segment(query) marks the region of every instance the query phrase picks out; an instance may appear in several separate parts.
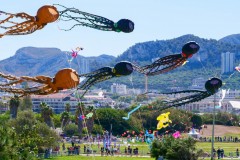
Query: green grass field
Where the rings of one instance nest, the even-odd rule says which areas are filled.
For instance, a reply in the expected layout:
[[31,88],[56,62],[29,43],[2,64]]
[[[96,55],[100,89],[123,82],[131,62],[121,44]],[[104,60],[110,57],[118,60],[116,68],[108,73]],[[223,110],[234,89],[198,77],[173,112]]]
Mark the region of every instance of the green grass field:
[[[99,152],[100,153],[97,146],[95,145],[92,146],[93,150],[96,150],[97,152],[95,156],[93,155],[85,156],[87,155],[81,156],[82,155],[76,156],[69,155],[71,156],[69,156],[65,155],[53,158],[51,159],[58,160],[73,160],[77,159],[86,160],[126,160],[146,160],[146,159],[150,160],[154,160],[154,158],[150,158],[150,154],[147,154],[149,151],[148,145],[146,145],[141,143],[139,144],[131,144],[132,148],[138,147],[139,149],[139,156],[149,156],[149,157],[134,157],[136,156],[131,157],[128,155],[115,155],[114,157],[110,156],[102,156],[104,157],[99,156]],[[235,156],[236,152],[237,147],[238,148],[240,149],[240,143],[225,143],[215,142],[215,149],[217,149],[219,147],[224,149],[225,155],[229,155],[229,152],[233,152]],[[197,144],[197,148],[199,149],[203,149],[205,153],[206,152],[211,153],[211,143],[209,142],[198,142]],[[121,152],[124,153],[124,150],[125,146],[121,146]],[[83,150],[83,144],[81,144],[81,154]],[[70,146],[70,144],[68,144],[65,146]]]
[[154,158],[137,157],[112,157],[111,156],[107,157],[91,156],[66,156],[62,157],[52,158],[55,160],[78,160],[76,159],[83,160],[154,160]]

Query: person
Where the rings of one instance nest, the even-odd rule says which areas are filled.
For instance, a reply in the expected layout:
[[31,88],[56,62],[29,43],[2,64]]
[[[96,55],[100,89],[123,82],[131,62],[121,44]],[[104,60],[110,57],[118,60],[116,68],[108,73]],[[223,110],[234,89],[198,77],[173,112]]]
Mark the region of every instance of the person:
[[66,148],[65,147],[65,143],[63,141],[62,148],[63,152],[64,152]]
[[237,157],[239,157],[239,151],[237,147],[236,152]]
[[221,158],[225,157],[224,156],[224,151],[225,150],[221,149]]
[[126,156],[128,152],[126,146],[125,149],[125,154]]
[[101,147],[101,156],[105,155],[104,154],[104,147]]
[[84,144],[84,153],[86,153],[86,146]]
[[218,159],[222,158],[221,157],[221,151],[219,146],[217,152]]

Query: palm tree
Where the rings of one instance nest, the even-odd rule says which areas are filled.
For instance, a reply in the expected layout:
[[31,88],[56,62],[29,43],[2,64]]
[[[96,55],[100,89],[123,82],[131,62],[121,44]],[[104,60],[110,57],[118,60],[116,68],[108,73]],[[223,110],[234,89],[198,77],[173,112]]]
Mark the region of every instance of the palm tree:
[[12,118],[16,118],[17,116],[17,114],[18,108],[20,104],[20,100],[18,96],[17,95],[13,95],[15,96],[11,98],[9,103],[10,105],[10,113],[12,117]]
[[77,104],[77,107],[75,113],[75,122],[78,126],[78,131],[80,136],[81,136],[83,128],[83,121],[78,118],[78,117],[84,113],[84,104],[80,102]]
[[61,122],[61,127],[62,129],[66,127],[65,126],[69,123],[70,119],[70,115],[69,112],[65,111],[61,114],[61,118],[60,119],[62,123]]
[[51,107],[46,103],[45,102],[41,102],[40,104],[41,110],[41,116],[46,124],[50,127],[53,127],[53,120],[52,122],[53,111]]
[[65,110],[66,112],[70,112],[71,107],[70,103],[66,103],[65,106]]
[[[89,133],[91,133],[93,129],[94,124],[94,120],[93,116],[88,119],[86,119],[86,126],[87,128]],[[88,113],[93,112],[94,107],[92,106],[88,106],[87,109]]]

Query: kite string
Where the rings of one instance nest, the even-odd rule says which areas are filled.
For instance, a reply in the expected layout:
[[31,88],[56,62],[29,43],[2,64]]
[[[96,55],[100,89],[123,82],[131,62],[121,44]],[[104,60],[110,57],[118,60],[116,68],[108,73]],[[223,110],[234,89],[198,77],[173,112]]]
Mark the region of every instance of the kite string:
[[[84,121],[83,125],[84,127],[82,128],[85,128],[87,133],[87,138],[88,136],[87,140],[89,144],[90,142],[90,147],[92,151],[93,149],[91,147],[92,142],[91,144],[90,140],[90,136],[89,133],[85,119],[84,117],[83,119],[83,123]],[[84,114],[82,105],[83,103],[81,101],[81,100],[78,95],[80,94],[77,94],[77,100],[80,104],[80,111],[83,116]],[[93,155],[92,158],[93,159],[95,160],[95,155]],[[78,91],[77,89],[76,91]]]

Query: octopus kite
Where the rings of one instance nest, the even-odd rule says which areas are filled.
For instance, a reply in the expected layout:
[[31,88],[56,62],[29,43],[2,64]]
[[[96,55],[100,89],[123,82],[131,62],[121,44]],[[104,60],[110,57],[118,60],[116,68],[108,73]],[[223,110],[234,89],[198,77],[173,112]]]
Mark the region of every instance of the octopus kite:
[[222,81],[220,79],[216,78],[212,78],[205,83],[205,87],[206,91],[194,90],[188,90],[175,92],[167,93],[160,93],[163,94],[187,94],[187,96],[183,96],[180,98],[174,100],[166,101],[164,105],[161,109],[162,110],[173,107],[176,107],[184,105],[190,103],[196,102],[208,97],[209,97],[215,94],[222,85]]
[[[2,20],[0,20],[0,28],[7,30],[5,33],[1,34],[0,33],[0,37],[4,36],[5,35],[21,35],[30,34],[36,31],[37,30],[39,30],[46,26],[47,24],[55,21],[59,18],[59,14],[57,10],[54,6],[46,5],[38,9],[37,14],[36,16],[31,16],[26,13],[23,12],[14,14],[3,12],[5,11],[0,11],[0,15],[4,15],[8,16],[6,19]],[[13,18],[20,18],[26,20],[24,21],[19,23],[11,20],[11,19],[15,19]]]
[[176,54],[163,57],[157,60],[151,64],[142,67],[134,66],[134,69],[139,72],[148,76],[152,76],[164,73],[172,70],[186,63],[188,58],[190,58],[196,53],[199,51],[200,47],[196,42],[191,41],[187,43],[182,47],[182,53],[180,54]]
[[[70,68],[66,68],[57,72],[54,78],[53,78],[46,76],[38,76],[34,77],[24,76],[18,77],[10,75],[6,75],[0,72],[0,77],[1,77],[11,81],[10,82],[5,84],[0,84],[0,91],[8,92],[16,94],[18,94],[22,96],[33,94],[40,95],[45,95],[58,92],[61,90],[74,88],[78,86],[79,84],[79,77],[78,73],[74,70]],[[13,88],[12,86],[17,84],[21,84],[23,82],[32,82],[40,84],[40,85],[36,87],[26,88]]]
[[72,29],[76,26],[84,26],[100,30],[107,31],[111,31],[128,33],[132,32],[134,29],[134,23],[130,20],[126,19],[122,19],[115,23],[112,21],[106,18],[96,15],[80,11],[78,9],[74,8],[68,8],[64,6],[57,4],[55,5],[65,8],[65,10],[61,11],[59,11],[60,19],[60,20],[65,21],[74,21],[78,24],[73,25],[70,29],[64,29],[62,30],[68,31]]
[[82,96],[85,94],[90,87],[99,82],[101,82],[110,79],[114,77],[126,76],[131,74],[133,71],[133,67],[131,63],[126,61],[123,61],[118,63],[113,67],[104,67],[90,73],[78,75],[81,77],[86,77],[86,80],[83,81],[77,89],[86,90],[84,94]]

